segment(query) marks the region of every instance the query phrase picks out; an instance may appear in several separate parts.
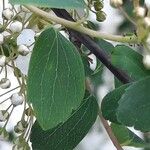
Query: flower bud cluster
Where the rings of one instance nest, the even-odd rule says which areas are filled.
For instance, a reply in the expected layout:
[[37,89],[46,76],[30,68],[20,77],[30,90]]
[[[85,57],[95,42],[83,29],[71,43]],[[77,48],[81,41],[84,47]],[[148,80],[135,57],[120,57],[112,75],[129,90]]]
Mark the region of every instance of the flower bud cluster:
[[102,10],[104,6],[103,1],[101,0],[93,0],[92,3],[94,4],[92,4],[94,7],[96,16],[96,20],[99,22],[101,22],[105,21],[106,17],[106,15],[104,11]]
[[[19,5],[15,6],[10,5],[9,7],[4,9],[2,12],[3,22],[0,26],[0,70],[1,76],[4,72],[4,77],[0,77],[0,90],[4,90],[10,88],[12,83],[11,82],[7,76],[8,72],[8,67],[12,68],[13,73],[14,71],[14,76],[16,77],[19,82],[20,87],[20,91],[12,94],[12,95],[5,99],[6,100],[0,101],[1,104],[6,103],[6,101],[10,101],[8,103],[8,108],[1,110],[0,111],[0,123],[4,124],[2,128],[0,128],[0,140],[4,139],[8,140],[9,136],[9,134],[6,129],[7,128],[7,124],[11,115],[16,107],[21,105],[24,103],[24,110],[21,120],[14,127],[14,132],[20,136],[15,140],[14,145],[12,149],[16,150],[20,149],[24,149],[28,150],[30,149],[26,136],[28,137],[30,133],[29,131],[30,127],[29,121],[31,117],[31,108],[26,109],[27,104],[26,103],[25,96],[26,98],[25,86],[26,80],[25,82],[25,78],[23,82],[23,76],[20,70],[17,68],[15,60],[19,55],[24,56],[29,55],[30,51],[29,47],[24,44],[18,44],[19,42],[18,37],[23,34],[22,29],[23,31],[26,27],[25,23],[26,25],[28,22],[27,13],[29,13],[29,10],[24,7]],[[13,89],[11,89],[8,91],[3,93],[1,97],[6,94],[13,91]],[[17,89],[15,88],[14,88],[15,91]],[[23,136],[26,135],[25,137]]]

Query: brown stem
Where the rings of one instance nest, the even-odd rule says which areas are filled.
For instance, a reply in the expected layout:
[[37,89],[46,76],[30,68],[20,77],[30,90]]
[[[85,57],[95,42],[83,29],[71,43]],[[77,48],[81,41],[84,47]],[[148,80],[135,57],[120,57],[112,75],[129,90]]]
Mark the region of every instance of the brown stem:
[[111,128],[108,123],[103,117],[100,110],[99,111],[99,118],[100,118],[103,125],[106,131],[109,136],[109,137],[111,140],[113,144],[116,148],[118,150],[123,150],[123,148],[121,146],[113,133],[112,129]]

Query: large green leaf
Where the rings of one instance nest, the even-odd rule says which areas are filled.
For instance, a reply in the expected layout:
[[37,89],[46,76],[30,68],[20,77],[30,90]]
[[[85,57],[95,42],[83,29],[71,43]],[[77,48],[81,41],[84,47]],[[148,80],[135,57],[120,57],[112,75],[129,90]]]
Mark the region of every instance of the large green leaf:
[[118,140],[122,147],[123,146],[127,146],[140,147],[146,147],[147,145],[144,141],[133,132],[126,127],[122,125],[113,124],[112,122],[111,127],[113,132],[115,136]]
[[35,5],[40,7],[44,7],[57,8],[81,8],[85,6],[84,0],[10,0],[11,3],[16,4],[32,5]]
[[60,123],[66,121],[70,115],[73,109],[76,109],[80,104],[83,99],[84,95],[85,87],[85,83],[84,67],[82,61],[78,52],[74,45],[70,42],[63,36],[53,28],[49,28],[44,31],[40,36],[36,42],[32,54],[29,69],[28,76],[27,93],[28,101],[32,103],[37,119],[42,128],[46,130],[54,127]]
[[120,122],[125,125],[128,126],[134,126],[135,129],[143,131],[150,131],[150,77],[147,77],[143,79],[134,83],[125,90],[125,92],[119,101],[119,105],[117,113],[117,117],[119,121]]
[[43,131],[40,127],[36,121],[35,124],[33,126],[31,134],[31,139],[33,150],[72,150],[84,137],[88,132],[91,127],[95,121],[97,117],[98,109],[98,105],[96,99],[92,96],[87,97],[89,98],[84,99],[84,100],[77,110],[73,112],[69,119],[65,122],[52,129],[45,131]]
[[106,95],[103,100],[101,104],[101,109],[103,117],[108,120],[115,123],[119,123],[117,119],[116,113],[117,111],[118,106],[119,106],[118,102],[124,93],[126,88],[130,85],[128,84],[121,86],[118,88],[117,88],[111,92]]
[[132,49],[127,46],[121,45],[117,45],[119,46],[116,46],[112,54],[112,63],[117,67],[121,69],[127,73],[133,80],[138,80],[147,76],[150,75],[150,71],[145,69],[145,68],[142,62],[143,56],[136,52]]

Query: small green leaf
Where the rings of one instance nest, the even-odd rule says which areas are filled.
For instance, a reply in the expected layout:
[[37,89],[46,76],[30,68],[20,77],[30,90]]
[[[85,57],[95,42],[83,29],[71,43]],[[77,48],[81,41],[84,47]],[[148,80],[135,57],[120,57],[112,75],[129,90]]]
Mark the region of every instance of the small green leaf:
[[38,122],[35,122],[35,124],[33,126],[31,134],[31,139],[33,150],[71,150],[78,145],[78,144],[85,136],[88,132],[91,127],[95,121],[97,117],[98,109],[98,105],[96,100],[93,96],[89,96],[89,97],[85,99],[76,111],[74,111],[67,121],[63,123],[52,129],[45,131],[42,130],[38,124]]
[[115,136],[118,140],[122,147],[123,146],[127,146],[140,147],[145,147],[147,145],[143,140],[130,130],[126,127],[122,125],[113,124],[112,122],[111,127],[113,132]]
[[74,8],[83,8],[85,5],[84,0],[10,0],[11,3],[16,4],[31,5],[33,5],[41,7],[57,8],[69,8],[67,9],[71,8],[69,9]]
[[119,101],[119,106],[117,112],[117,117],[120,123],[127,126],[134,126],[135,129],[143,131],[143,132],[150,131],[150,77],[147,77],[143,79],[134,83],[125,90],[125,92]]
[[136,52],[132,49],[126,46],[122,45],[117,45],[119,46],[116,46],[112,54],[112,63],[117,67],[121,69],[127,73],[131,78],[131,79],[136,80],[140,80],[140,79],[150,75],[150,71],[145,69],[145,68],[142,62],[143,56]]
[[89,80],[91,84],[93,89],[92,89],[94,93],[96,93],[98,88],[100,85],[101,84],[103,83],[102,78],[103,66],[101,62],[97,61],[96,69],[94,70],[95,71],[91,70],[89,60],[88,62],[88,58],[87,56],[83,56],[82,58],[84,66],[85,72],[86,79],[87,77],[88,79]]
[[101,109],[103,117],[108,120],[115,123],[120,124],[118,121],[116,114],[118,106],[119,106],[118,102],[124,93],[126,88],[129,87],[130,84],[125,84],[127,85],[123,85],[118,88],[117,88],[111,92],[106,95],[103,100],[101,104]]
[[106,41],[102,39],[97,39],[95,40],[96,42],[100,47],[101,48],[108,54],[110,55],[114,50],[115,48],[111,43]]
[[90,76],[89,74],[90,81],[91,79],[92,84],[94,87],[94,91],[97,92],[99,86],[103,83],[102,76],[104,66],[101,64],[102,63],[97,60],[97,64],[96,68]]
[[84,55],[82,55],[82,61],[84,65],[85,75],[87,77],[89,77],[93,72],[93,70],[91,70],[89,60],[88,62],[88,57]]
[[83,99],[85,90],[85,82],[84,67],[80,55],[74,45],[58,32],[52,28],[44,30],[36,42],[31,57],[28,75],[27,92],[28,101],[32,103],[38,122],[44,130],[46,130],[54,127],[60,123],[66,121],[70,115],[73,109],[76,109],[80,104]]

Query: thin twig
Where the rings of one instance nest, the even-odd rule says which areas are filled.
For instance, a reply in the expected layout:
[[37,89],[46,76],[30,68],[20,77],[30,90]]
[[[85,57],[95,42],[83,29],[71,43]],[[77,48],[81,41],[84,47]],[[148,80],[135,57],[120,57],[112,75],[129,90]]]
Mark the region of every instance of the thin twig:
[[[14,106],[10,112],[9,116],[3,127],[4,128],[6,128],[7,125],[9,120],[10,120],[10,118],[14,109]],[[12,106],[11,104],[10,107]]]
[[60,17],[58,17],[52,14],[46,12],[34,6],[26,6],[27,10],[28,9],[32,12],[41,17],[45,20],[49,21],[53,21],[66,27],[72,29],[81,33],[83,33],[90,36],[91,37],[95,37],[104,39],[112,41],[127,43],[138,43],[138,40],[136,36],[134,35],[130,36],[126,36],[114,35],[102,33],[101,32],[92,30],[83,26],[79,23],[78,22],[70,21]]
[[3,95],[10,93],[8,92],[12,92],[12,91],[17,89],[21,87],[19,86],[16,87],[0,95],[0,97],[5,96]]
[[111,128],[108,123],[103,117],[100,110],[99,111],[99,115],[98,113],[100,120],[101,118],[101,122],[102,122],[104,127],[106,131],[109,136],[109,137],[116,148],[118,150],[123,150],[123,148],[121,146],[113,133],[112,129]]
[[0,105],[4,103],[5,102],[11,98],[9,97],[7,98],[1,102],[0,101]]

